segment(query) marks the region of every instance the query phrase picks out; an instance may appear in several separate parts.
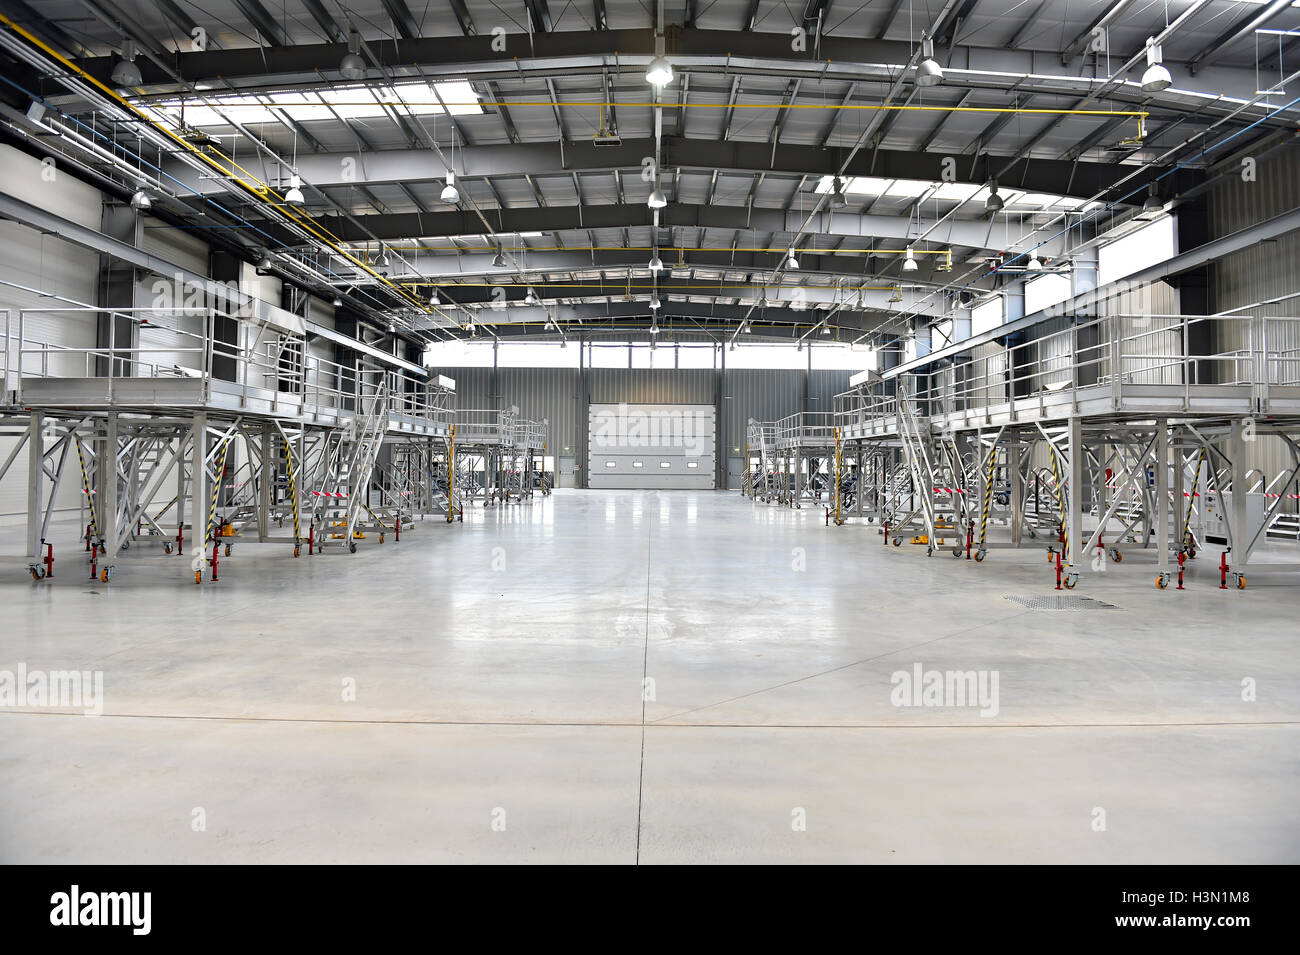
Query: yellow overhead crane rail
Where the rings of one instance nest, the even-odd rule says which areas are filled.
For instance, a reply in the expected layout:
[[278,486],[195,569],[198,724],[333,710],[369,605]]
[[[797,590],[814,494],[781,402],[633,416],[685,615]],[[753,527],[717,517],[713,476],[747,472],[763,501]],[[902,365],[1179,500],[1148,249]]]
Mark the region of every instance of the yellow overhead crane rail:
[[443,314],[440,309],[412,297],[402,288],[347,251],[343,240],[318,225],[315,220],[300,214],[288,204],[280,193],[216,148],[211,146],[201,149],[150,117],[133,104],[6,16],[0,13],[0,24],[24,39],[68,70],[99,90],[144,123],[153,127],[182,149],[192,154],[219,175],[230,180],[267,203],[292,220],[319,241],[422,311],[433,311]]

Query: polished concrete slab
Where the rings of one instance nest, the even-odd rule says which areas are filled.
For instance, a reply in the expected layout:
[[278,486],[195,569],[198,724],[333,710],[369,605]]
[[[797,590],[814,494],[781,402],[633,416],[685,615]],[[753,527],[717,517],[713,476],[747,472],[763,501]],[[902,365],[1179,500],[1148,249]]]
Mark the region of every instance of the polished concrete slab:
[[1057,595],[1041,549],[995,550],[983,564],[884,545],[874,526],[827,527],[822,510],[757,506],[733,493],[563,490],[542,501],[474,511],[457,526],[427,520],[400,541],[294,560],[284,547],[237,542],[216,583],[195,587],[186,560],[145,546],[119,561],[111,584],[85,581],[76,547],[61,551],[55,580],[35,584],[10,562],[0,567],[0,692],[5,672],[101,671],[103,716],[72,715],[70,707],[0,704],[0,862],[441,862],[1300,862],[1300,663],[1296,589],[1285,578],[1220,592],[1212,554],[1197,563],[1185,592],[1156,591],[1144,553],[1084,575],[1074,595],[1105,601],[1109,609],[1033,610],[1006,598]]

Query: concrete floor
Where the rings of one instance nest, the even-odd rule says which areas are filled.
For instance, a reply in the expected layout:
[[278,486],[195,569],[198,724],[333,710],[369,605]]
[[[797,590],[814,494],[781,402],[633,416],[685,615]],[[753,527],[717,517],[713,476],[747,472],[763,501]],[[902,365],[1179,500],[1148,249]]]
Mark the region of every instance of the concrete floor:
[[[81,581],[80,553],[65,548],[53,581],[35,585],[10,563],[0,572],[0,668],[103,670],[104,717],[0,709],[0,862],[1300,862],[1300,663],[1296,587],[1252,581],[1249,591],[1219,591],[1209,554],[1186,592],[1156,592],[1143,553],[1084,576],[1078,590],[1118,609],[1062,612],[1024,609],[1004,595],[1050,595],[1052,579],[1041,549],[993,551],[984,564],[883,546],[875,527],[826,528],[821,509],[782,510],[710,492],[561,491],[542,502],[472,512],[461,526],[426,522],[400,541],[293,561],[282,546],[237,544],[216,585],[188,584],[181,558],[142,553],[121,561],[111,585]],[[890,674],[923,668],[999,672],[999,713],[987,718],[971,707],[894,707]],[[1256,681],[1257,701],[1242,701],[1242,679]],[[346,679],[355,680],[356,701],[342,700]]]

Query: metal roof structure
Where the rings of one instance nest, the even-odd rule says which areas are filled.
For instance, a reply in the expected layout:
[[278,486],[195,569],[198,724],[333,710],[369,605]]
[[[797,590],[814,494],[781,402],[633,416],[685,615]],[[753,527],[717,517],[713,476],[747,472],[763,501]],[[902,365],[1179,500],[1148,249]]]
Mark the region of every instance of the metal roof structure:
[[[790,341],[828,325],[837,340],[861,340],[962,311],[973,292],[1020,278],[1030,257],[1062,269],[1100,236],[1141,215],[1148,198],[1168,210],[1242,148],[1291,138],[1300,114],[1292,97],[1300,12],[1290,0],[927,0],[656,0],[353,0],[0,0],[3,134],[58,157],[125,197],[146,191],[155,213],[299,285],[417,339],[477,336],[646,336],[662,328],[723,340],[741,331]],[[671,82],[650,84],[646,69],[661,56],[671,64]],[[1143,84],[1154,55],[1173,82]]]

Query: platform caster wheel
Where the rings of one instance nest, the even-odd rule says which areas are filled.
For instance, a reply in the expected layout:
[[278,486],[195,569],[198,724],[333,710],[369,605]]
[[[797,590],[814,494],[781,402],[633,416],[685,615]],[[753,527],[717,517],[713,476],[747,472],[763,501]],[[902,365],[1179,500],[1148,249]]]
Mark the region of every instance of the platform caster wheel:
[[951,552],[953,557],[960,559],[963,554],[963,548],[959,546],[953,548]]
[[1047,560],[1049,564],[1055,562],[1056,553],[1053,548],[1049,547],[1047,550]]
[[933,555],[934,548],[930,545],[927,545],[926,552],[926,556],[929,557]]
[[1168,574],[1161,574],[1156,577],[1155,585],[1157,589],[1162,590],[1166,589],[1169,583],[1170,578]]
[[101,570],[99,575],[101,582],[107,583],[111,580],[113,572],[113,567],[106,567]]
[[1062,581],[1066,589],[1074,589],[1078,581],[1078,574],[1073,572],[1066,575]]
[[1037,535],[1036,530],[1031,528],[1028,533],[1031,539],[1036,539]]
[[200,585],[202,582],[202,571],[195,571],[195,581],[196,585]]
[[350,540],[348,543],[348,549],[349,553],[355,553],[357,548],[355,541]]
[[1115,563],[1121,563],[1123,559],[1122,553],[1116,548],[1110,548],[1108,552],[1110,559]]
[[1233,575],[1235,582],[1235,588],[1239,590],[1245,590],[1247,584],[1245,575],[1240,574]]
[[982,548],[975,552],[974,559],[978,562],[982,562],[985,557],[987,553],[986,549]]
[[901,547],[902,540],[901,537],[895,537],[893,540],[893,545],[896,547]]
[[225,556],[229,557],[231,554],[231,544],[226,544],[224,550]]
[[378,539],[380,544],[383,544],[385,541],[385,535],[381,532]]
[[164,546],[164,553],[167,555],[171,555],[173,552],[173,547],[171,543],[166,543]]
[[868,516],[867,521],[868,519],[868,523],[874,523],[874,516]]
[[1196,558],[1196,551],[1195,547],[1188,547],[1186,551],[1186,555],[1189,560]]
[[793,505],[795,509],[801,509],[802,505],[800,504],[795,504]]
[[299,548],[295,547],[293,551],[293,557],[298,558],[300,554]]
[[44,578],[44,569],[37,565],[29,565],[29,572],[34,580],[39,581]]

